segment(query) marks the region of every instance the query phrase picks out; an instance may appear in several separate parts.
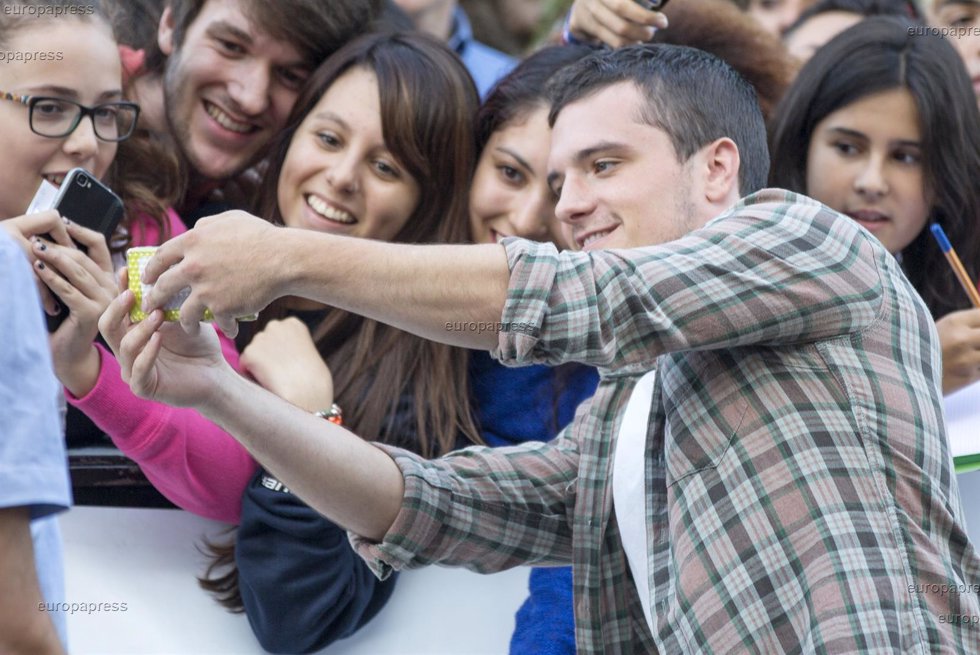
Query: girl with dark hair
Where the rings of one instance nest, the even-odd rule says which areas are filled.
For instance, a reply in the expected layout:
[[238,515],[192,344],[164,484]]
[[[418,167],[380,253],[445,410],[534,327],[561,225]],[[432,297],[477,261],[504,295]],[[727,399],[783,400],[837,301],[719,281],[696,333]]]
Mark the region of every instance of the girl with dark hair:
[[944,228],[973,281],[980,272],[980,197],[975,182],[980,176],[980,119],[970,81],[953,47],[936,33],[912,33],[908,20],[892,17],[872,17],[843,32],[818,51],[803,68],[784,99],[771,126],[771,184],[808,195],[849,216],[871,231],[902,263],[903,268],[935,318],[943,349],[943,389],[947,394],[980,378],[980,309],[973,309],[927,226],[936,222]]
[[[299,96],[284,132],[273,145],[258,204],[269,221],[282,225],[395,242],[464,242],[467,234],[467,190],[476,160],[473,120],[477,106],[476,90],[465,69],[448,48],[421,34],[366,35],[343,47],[316,70]],[[214,558],[202,583],[233,611],[245,611],[262,646],[274,652],[310,652],[352,633],[377,613],[391,595],[393,580],[379,582],[350,547],[346,532],[308,507],[257,465],[248,452],[221,429],[194,413],[145,402],[108,384],[78,403],[101,408],[98,421],[122,450],[138,462],[154,485],[178,505],[201,515],[240,525],[233,544],[209,546]],[[466,351],[437,344],[340,310],[286,298],[268,308],[244,340],[239,369],[266,388],[298,406],[333,420],[339,420],[366,438],[406,447],[425,455],[437,456],[464,444],[481,442],[469,402]]]
[[[477,114],[477,141],[481,151],[471,190],[469,209],[472,238],[476,243],[493,243],[509,236],[553,242],[562,247],[571,243],[563,237],[555,215],[556,200],[547,183],[547,165],[552,133],[547,118],[550,105],[546,93],[548,80],[562,68],[595,51],[589,46],[546,47],[528,58],[494,87]],[[572,363],[556,368],[541,366],[508,368],[494,361],[485,351],[471,352],[470,375],[483,438],[491,446],[512,445],[526,441],[548,441],[573,418],[577,405],[594,394],[599,374],[592,368]],[[529,596],[518,612],[509,652],[552,654],[575,652],[571,567],[532,569],[529,580]]]

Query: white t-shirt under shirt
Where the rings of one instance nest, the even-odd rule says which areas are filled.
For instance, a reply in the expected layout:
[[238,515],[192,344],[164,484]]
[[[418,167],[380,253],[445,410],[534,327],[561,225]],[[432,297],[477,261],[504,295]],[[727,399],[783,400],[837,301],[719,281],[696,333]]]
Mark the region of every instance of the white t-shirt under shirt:
[[652,397],[656,374],[655,370],[647,373],[637,382],[626,407],[615,446],[612,480],[614,509],[624,549],[650,631],[654,632],[649,581],[649,528],[646,515],[646,495],[645,486],[646,446]]

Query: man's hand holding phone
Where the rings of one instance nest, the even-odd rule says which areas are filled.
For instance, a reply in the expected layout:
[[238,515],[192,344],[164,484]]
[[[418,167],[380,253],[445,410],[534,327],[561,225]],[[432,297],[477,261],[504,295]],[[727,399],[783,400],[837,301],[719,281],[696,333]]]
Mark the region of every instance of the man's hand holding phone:
[[667,28],[667,18],[660,12],[668,0],[575,0],[569,14],[568,28],[571,35],[581,41],[588,42],[599,41],[613,47],[618,47],[650,41],[656,30]]

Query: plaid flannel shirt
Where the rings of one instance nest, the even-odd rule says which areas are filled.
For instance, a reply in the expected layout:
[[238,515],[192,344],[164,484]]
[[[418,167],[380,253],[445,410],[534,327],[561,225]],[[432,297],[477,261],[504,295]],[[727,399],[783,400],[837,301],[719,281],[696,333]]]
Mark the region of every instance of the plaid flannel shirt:
[[[943,424],[940,351],[933,320],[892,256],[858,224],[807,198],[775,189],[753,194],[699,230],[668,244],[626,251],[558,254],[552,246],[507,239],[511,278],[496,357],[513,364],[580,361],[600,368],[598,391],[555,442],[502,449],[471,448],[432,462],[389,448],[407,478],[404,507],[380,545],[353,537],[355,545],[380,576],[391,569],[438,563],[491,572],[522,563],[574,562],[577,642],[580,653],[975,653],[980,646],[980,559],[967,538]],[[637,379],[655,366],[658,371],[647,435],[646,506],[654,635],[648,629],[618,534],[611,493],[612,455],[622,413]]]

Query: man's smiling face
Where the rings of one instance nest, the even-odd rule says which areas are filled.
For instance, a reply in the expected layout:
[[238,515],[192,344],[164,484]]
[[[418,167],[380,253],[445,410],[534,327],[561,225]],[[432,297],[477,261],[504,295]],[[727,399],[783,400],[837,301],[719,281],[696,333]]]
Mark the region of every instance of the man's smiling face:
[[179,48],[173,42],[172,15],[165,12],[159,36],[161,49],[169,56],[164,81],[167,121],[178,145],[194,172],[207,179],[222,180],[238,174],[257,159],[272,137],[282,129],[309,70],[300,53],[290,44],[274,39],[256,27],[243,11],[243,0],[209,0],[189,27]]
[[629,248],[662,243],[679,238],[695,227],[690,164],[679,162],[673,146],[666,132],[643,121],[643,93],[632,83],[621,81],[563,107],[555,122],[549,166],[549,185],[558,198],[556,212],[566,241],[579,249]]

